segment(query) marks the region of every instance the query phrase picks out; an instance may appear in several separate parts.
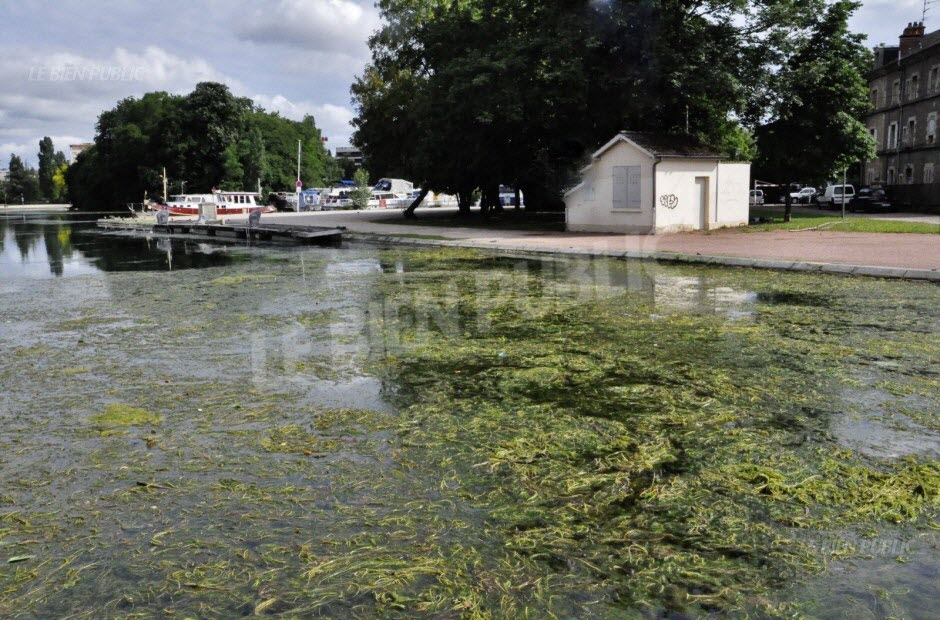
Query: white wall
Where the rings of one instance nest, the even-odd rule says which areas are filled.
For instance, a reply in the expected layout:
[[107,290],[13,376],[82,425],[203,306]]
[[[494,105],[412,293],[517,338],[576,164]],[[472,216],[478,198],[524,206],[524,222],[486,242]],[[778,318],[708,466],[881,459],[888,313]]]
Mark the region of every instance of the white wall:
[[[716,177],[718,169],[718,160],[684,159],[665,159],[658,165],[656,179],[656,210],[655,227],[657,233],[674,232],[700,229],[700,214],[698,192],[695,181],[696,177],[704,177],[708,179],[708,209],[714,211],[716,199]],[[674,196],[677,200],[675,208],[665,208],[660,200],[665,196]]]
[[750,163],[734,162],[720,162],[718,168],[718,197],[717,208],[714,219],[714,225],[718,227],[747,225],[749,216],[749,203]]
[[[650,233],[654,223],[651,197],[652,193],[652,159],[631,145],[621,142],[608,149],[582,176],[583,186],[565,197],[567,229],[573,231],[600,232]],[[641,212],[613,210],[613,185],[612,170],[613,166],[641,166],[640,193]]]

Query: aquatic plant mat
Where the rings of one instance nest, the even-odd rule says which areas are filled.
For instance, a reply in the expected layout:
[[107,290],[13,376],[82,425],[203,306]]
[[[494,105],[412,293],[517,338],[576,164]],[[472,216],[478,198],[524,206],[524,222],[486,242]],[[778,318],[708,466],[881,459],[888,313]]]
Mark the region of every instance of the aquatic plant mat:
[[230,263],[180,271],[127,271],[0,283],[0,618],[192,618],[271,617],[612,618],[672,615],[927,617],[940,607],[940,459],[940,288],[930,284],[603,260],[513,258],[466,250],[358,249],[246,249]]

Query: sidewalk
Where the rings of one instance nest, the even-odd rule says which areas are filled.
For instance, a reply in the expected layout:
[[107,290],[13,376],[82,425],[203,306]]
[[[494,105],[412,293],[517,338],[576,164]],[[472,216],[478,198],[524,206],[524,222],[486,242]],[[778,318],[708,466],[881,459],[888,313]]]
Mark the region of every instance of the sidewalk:
[[399,212],[366,211],[358,212],[337,212],[289,213],[266,215],[265,221],[322,226],[345,226],[350,232],[387,238],[406,235],[402,238],[384,240],[420,244],[456,245],[522,251],[553,252],[713,263],[784,269],[826,271],[940,280],[940,235],[916,234],[858,233],[830,231],[789,232],[784,230],[746,233],[734,230],[656,235],[628,235],[530,231],[409,225]]

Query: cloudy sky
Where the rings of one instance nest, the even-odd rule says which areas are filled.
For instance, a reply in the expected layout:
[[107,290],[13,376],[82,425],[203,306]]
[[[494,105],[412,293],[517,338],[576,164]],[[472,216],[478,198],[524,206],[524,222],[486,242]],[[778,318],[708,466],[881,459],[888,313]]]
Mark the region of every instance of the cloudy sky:
[[[142,2],[97,0],[44,2],[29,0],[0,1],[0,166],[5,167],[12,151],[36,166],[39,138],[51,135],[57,148],[67,152],[67,144],[91,140],[97,115],[120,99],[158,89],[185,94],[200,80],[224,81],[238,95],[250,97],[265,108],[297,120],[311,113],[329,138],[330,149],[348,144],[351,131],[350,83],[368,59],[367,38],[380,24],[373,0],[165,0]],[[906,23],[920,18],[923,0],[866,0],[854,19],[853,28],[868,35],[868,44],[894,43]],[[940,28],[940,2],[927,19],[927,31]]]

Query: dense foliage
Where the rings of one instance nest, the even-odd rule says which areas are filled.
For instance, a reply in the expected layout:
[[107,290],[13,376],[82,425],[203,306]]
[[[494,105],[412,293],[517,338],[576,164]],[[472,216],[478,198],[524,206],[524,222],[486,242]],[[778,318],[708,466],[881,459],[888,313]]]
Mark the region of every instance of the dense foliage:
[[875,152],[875,142],[860,119],[869,107],[867,83],[863,76],[871,63],[870,53],[862,43],[863,36],[849,32],[847,22],[859,3],[853,0],[839,0],[818,17],[809,35],[789,61],[775,77],[780,98],[775,102],[773,120],[757,131],[760,154],[754,171],[758,176],[783,182],[818,182],[840,177],[842,171],[859,162],[871,159]]
[[56,173],[64,170],[67,165],[66,157],[62,151],[55,151],[54,143],[50,137],[46,136],[39,142],[38,163],[38,183],[42,197],[51,202],[59,202],[65,199],[64,186],[56,183],[55,178]]
[[2,201],[6,204],[34,203],[41,198],[39,180],[36,170],[26,166],[19,156],[12,154],[9,161],[7,178],[0,185],[0,191],[3,195]]
[[296,175],[297,140],[302,140],[301,178],[308,185],[322,185],[340,177],[340,171],[320,140],[320,132],[311,116],[297,122],[263,110],[246,98],[235,97],[224,84],[200,82],[190,94],[181,96],[160,92],[147,93],[140,98],[127,98],[99,116],[93,147],[81,154],[68,170],[67,181],[70,200],[80,209],[123,208],[124,203],[141,201],[146,193],[153,198],[162,195],[162,174],[165,167],[170,191],[208,192],[212,188],[235,190],[257,190],[259,180],[264,191],[292,190]]
[[[482,187],[484,198],[501,182],[523,187],[528,205],[546,206],[569,181],[586,154],[622,129],[675,133],[685,131],[737,158],[750,159],[755,151],[748,130],[787,110],[779,104],[809,65],[805,59],[816,51],[823,18],[846,17],[856,5],[847,2],[827,13],[824,0],[716,0],[682,1],[570,0],[548,3],[525,0],[382,0],[379,4],[386,26],[371,38],[372,62],[351,88],[358,107],[355,140],[364,150],[374,173],[384,176],[404,176],[436,190],[466,195]],[[845,133],[833,143],[843,147],[855,137],[853,125],[844,121],[858,110],[837,108],[861,82],[860,65],[846,61],[841,66],[849,72],[831,83],[840,92],[816,114]],[[844,58],[854,52],[855,39],[846,34],[844,18],[835,32]],[[790,80],[776,78],[781,66]]]

